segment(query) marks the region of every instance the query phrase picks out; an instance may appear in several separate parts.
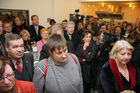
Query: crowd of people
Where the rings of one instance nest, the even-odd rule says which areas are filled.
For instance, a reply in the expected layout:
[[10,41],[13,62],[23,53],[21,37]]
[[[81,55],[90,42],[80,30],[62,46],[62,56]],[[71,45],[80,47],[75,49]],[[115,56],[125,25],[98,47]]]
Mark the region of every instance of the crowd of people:
[[[110,19],[110,21],[106,22],[100,17],[96,18],[91,15],[85,24],[83,21],[78,21],[76,25],[74,21],[63,20],[62,23],[58,23],[53,19],[50,20],[50,26],[45,28],[39,24],[39,17],[36,15],[31,15],[32,25],[26,25],[26,23],[21,16],[15,17],[15,19],[0,20],[0,93],[93,93],[136,93],[140,87],[140,56],[140,22],[133,24],[125,21],[120,24],[116,24],[114,19]],[[36,44],[39,57],[38,63],[34,66],[33,46],[33,42]]]

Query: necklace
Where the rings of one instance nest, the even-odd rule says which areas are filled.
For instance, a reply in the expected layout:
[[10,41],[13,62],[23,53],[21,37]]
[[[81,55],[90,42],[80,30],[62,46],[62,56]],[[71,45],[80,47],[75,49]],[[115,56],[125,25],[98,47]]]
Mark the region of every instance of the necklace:
[[126,78],[130,77],[129,76],[128,70],[126,69],[127,70],[123,70],[119,68],[118,68],[120,73]]
[[128,78],[129,75],[128,72],[127,70],[125,75],[123,74],[125,78]]

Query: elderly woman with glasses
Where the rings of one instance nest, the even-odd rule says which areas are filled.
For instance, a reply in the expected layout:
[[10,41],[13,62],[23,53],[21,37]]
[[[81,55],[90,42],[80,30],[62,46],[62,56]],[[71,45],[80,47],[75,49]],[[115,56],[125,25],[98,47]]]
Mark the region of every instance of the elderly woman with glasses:
[[138,93],[137,90],[138,86],[140,83],[140,72],[136,65],[130,61],[132,56],[132,51],[133,53],[134,49],[127,41],[121,40],[119,41],[117,41],[113,47],[110,53],[110,58],[109,62],[106,63],[103,67],[100,73],[100,78],[101,84],[102,90],[101,88],[101,93],[135,93],[134,90]]
[[0,59],[0,93],[36,93],[36,91],[32,82],[22,81],[16,80],[15,77],[14,71],[15,69],[13,64],[12,63],[11,59],[5,56],[1,56]]

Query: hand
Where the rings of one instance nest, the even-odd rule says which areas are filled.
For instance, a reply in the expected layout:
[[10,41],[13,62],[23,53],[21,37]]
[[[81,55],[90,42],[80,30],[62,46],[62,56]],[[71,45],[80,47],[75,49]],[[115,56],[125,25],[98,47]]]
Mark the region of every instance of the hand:
[[89,45],[89,42],[85,42],[83,48],[83,50],[86,50]]
[[125,90],[119,93],[137,93],[132,90]]

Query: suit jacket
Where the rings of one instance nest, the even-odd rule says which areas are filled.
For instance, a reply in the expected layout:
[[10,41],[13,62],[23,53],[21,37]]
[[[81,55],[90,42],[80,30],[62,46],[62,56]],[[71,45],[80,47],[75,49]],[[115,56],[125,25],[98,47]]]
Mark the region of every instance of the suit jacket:
[[33,58],[32,54],[28,53],[25,53],[22,59],[23,61],[23,69],[22,73],[20,72],[16,69],[15,71],[15,75],[16,79],[26,81],[32,81],[34,72],[33,59]]
[[0,35],[0,40],[3,46],[5,46],[5,38],[4,34],[2,35]]
[[16,80],[15,78],[15,93],[36,93],[35,87],[34,86],[32,82],[22,81]]
[[29,28],[29,32],[31,36],[31,38],[32,40],[37,42],[38,41],[42,39],[40,34],[40,30],[45,27],[39,25],[38,31],[38,35],[37,35],[34,25],[30,25]]
[[[2,48],[3,48],[3,50],[1,49],[0,51],[1,51],[0,55],[3,55],[1,54],[5,55],[6,57],[7,53],[5,49],[5,38],[4,34],[2,35],[0,35],[0,39],[1,47]],[[3,52],[4,53],[2,53],[2,52]]]
[[64,36],[67,41],[70,41],[73,43],[75,49],[76,51],[76,48],[79,44],[81,40],[81,35],[77,34],[79,33],[75,31],[72,35],[72,37],[71,41],[68,35],[67,32],[64,32]]

